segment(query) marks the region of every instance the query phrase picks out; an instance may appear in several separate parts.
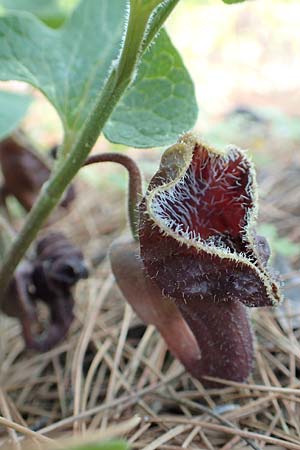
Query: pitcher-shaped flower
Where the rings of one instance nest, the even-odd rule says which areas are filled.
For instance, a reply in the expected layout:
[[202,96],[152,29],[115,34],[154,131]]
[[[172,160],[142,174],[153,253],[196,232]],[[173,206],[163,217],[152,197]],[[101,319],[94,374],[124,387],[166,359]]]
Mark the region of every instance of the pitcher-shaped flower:
[[[253,358],[252,334],[245,307],[275,306],[282,300],[279,285],[273,278],[267,264],[270,254],[269,246],[264,238],[256,234],[255,227],[257,211],[257,190],[254,168],[244,152],[233,146],[223,153],[204,145],[191,133],[182,137],[177,144],[168,149],[162,157],[160,168],[151,181],[146,194],[140,206],[140,246],[141,256],[146,273],[159,288],[163,295],[172,298],[198,343],[201,358],[192,359],[190,364],[184,363],[188,370],[198,378],[207,375],[241,381],[245,380],[251,371]],[[174,332],[174,343],[178,339]]]

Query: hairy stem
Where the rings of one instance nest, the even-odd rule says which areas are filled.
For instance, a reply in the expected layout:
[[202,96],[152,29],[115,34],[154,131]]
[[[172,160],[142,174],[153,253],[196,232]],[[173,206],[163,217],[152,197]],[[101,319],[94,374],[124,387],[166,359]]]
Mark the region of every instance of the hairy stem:
[[86,161],[84,165],[85,166],[97,163],[106,162],[114,162],[119,164],[126,168],[128,172],[129,177],[128,190],[128,213],[130,226],[132,234],[134,239],[137,240],[138,236],[138,220],[139,222],[138,205],[142,196],[142,178],[141,173],[137,165],[132,158],[122,154],[116,153],[103,153],[90,156]]
[[144,7],[139,11],[138,6],[131,2],[131,6],[124,44],[117,65],[112,69],[105,85],[95,102],[94,106],[83,127],[77,139],[72,144],[68,143],[70,150],[67,155],[62,151],[62,161],[58,161],[56,170],[42,189],[35,205],[28,215],[24,226],[4,258],[0,273],[0,300],[18,264],[35,238],[39,230],[59,201],[65,190],[84,162],[95,143],[105,124],[124,92],[134,79],[141,54],[145,49],[143,44],[145,31],[152,12],[151,8]]
[[141,50],[144,51],[152,41],[164,23],[175,7],[179,2],[179,0],[167,0],[164,5],[164,7],[158,7],[154,13],[152,17],[147,30],[147,34],[142,44]]

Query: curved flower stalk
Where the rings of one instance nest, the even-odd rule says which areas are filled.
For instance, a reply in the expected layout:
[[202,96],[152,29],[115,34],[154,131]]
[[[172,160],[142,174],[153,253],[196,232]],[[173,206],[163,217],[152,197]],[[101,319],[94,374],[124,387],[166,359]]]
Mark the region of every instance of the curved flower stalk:
[[122,165],[127,171],[129,176],[127,197],[128,199],[128,213],[129,223],[131,230],[134,239],[138,239],[138,225],[139,215],[137,207],[141,199],[142,193],[142,176],[140,171],[137,165],[133,159],[126,155],[119,153],[102,153],[89,156],[83,166],[83,167],[97,163],[110,162],[116,163]]
[[[275,306],[282,300],[278,283],[272,278],[267,265],[270,253],[266,240],[254,232],[257,212],[257,196],[254,168],[244,152],[232,146],[225,153],[221,153],[200,143],[195,135],[187,134],[163,155],[160,167],[150,184],[147,192],[140,206],[140,236],[141,256],[146,273],[157,285],[163,295],[172,298],[197,341],[201,357],[191,366],[186,365],[187,369],[199,379],[206,375],[241,381],[245,380],[251,372],[253,356],[252,336],[245,306],[257,307],[266,306]],[[173,341],[179,339],[174,332]]]

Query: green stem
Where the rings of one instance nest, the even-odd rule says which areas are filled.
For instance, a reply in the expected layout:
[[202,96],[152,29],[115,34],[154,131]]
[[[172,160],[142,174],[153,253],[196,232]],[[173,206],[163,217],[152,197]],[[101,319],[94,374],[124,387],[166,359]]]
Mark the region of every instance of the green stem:
[[142,180],[141,173],[137,165],[134,160],[126,155],[121,154],[117,153],[100,153],[102,154],[91,155],[87,160],[84,165],[85,166],[97,163],[106,162],[114,162],[120,164],[127,169],[129,177],[128,200],[128,210],[129,222],[133,237],[136,241],[138,238],[138,229],[139,221],[138,206],[142,197]]
[[158,7],[153,16],[150,22],[147,30],[147,34],[142,44],[141,52],[143,52],[147,48],[161,28],[175,7],[179,2],[179,0],[167,0],[163,7]]

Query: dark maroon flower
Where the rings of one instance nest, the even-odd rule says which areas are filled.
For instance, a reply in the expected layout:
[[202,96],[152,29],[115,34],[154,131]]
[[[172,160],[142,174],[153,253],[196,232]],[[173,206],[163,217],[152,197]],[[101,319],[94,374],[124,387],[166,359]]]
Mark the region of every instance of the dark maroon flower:
[[[0,308],[7,315],[18,318],[21,323],[25,342],[27,347],[40,351],[46,351],[52,348],[64,338],[74,318],[73,312],[74,302],[72,289],[79,280],[88,276],[88,270],[80,250],[76,247],[61,233],[51,232],[37,242],[35,256],[30,260],[24,260],[18,267],[1,303]],[[42,327],[37,316],[37,302],[45,303],[49,311],[48,325]],[[37,328],[45,328],[41,333]]]
[[[5,204],[7,196],[14,196],[23,207],[28,211],[31,209],[39,193],[42,186],[48,179],[51,173],[50,166],[47,161],[40,156],[35,150],[31,148],[24,135],[19,133],[17,136],[11,136],[0,142],[0,165],[4,180],[3,184],[0,188],[0,203]],[[67,208],[74,199],[76,193],[72,184],[67,190],[60,204],[60,207]]]
[[201,361],[186,368],[199,378],[205,375],[215,376],[235,380],[245,380],[251,371],[253,354],[252,339],[245,306],[276,306],[281,300],[279,285],[272,277],[267,266],[270,251],[266,240],[256,234],[257,196],[254,168],[245,153],[237,148],[231,147],[224,154],[202,144],[191,134],[186,134],[179,142],[164,153],[159,170],[153,178],[140,207],[140,241],[141,257],[147,274],[158,286],[164,295],[172,298],[197,340],[201,354]]

